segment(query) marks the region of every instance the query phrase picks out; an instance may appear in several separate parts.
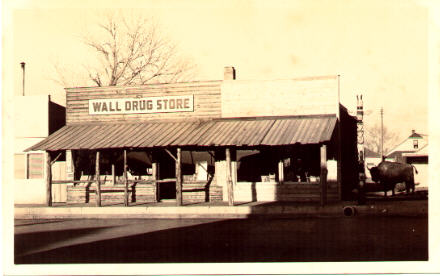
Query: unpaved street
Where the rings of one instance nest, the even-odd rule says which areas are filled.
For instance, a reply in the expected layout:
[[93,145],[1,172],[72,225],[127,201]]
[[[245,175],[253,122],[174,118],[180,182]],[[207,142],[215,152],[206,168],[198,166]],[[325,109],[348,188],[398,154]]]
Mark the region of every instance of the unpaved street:
[[336,218],[259,219],[210,220],[206,219],[124,219],[54,220],[15,220],[15,263],[159,263],[170,262],[174,263],[187,262],[287,262],[310,261],[389,261],[428,260],[428,217],[340,217]]

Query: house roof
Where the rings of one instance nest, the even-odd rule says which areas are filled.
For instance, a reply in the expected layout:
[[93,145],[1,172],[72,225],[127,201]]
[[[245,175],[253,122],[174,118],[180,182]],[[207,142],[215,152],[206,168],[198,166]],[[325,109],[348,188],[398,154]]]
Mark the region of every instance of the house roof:
[[423,139],[423,136],[415,132],[414,132],[407,138],[416,139]]
[[28,150],[45,150],[88,149],[121,148],[137,147],[141,148],[175,146],[246,146],[306,144],[319,144],[330,140],[337,121],[335,114],[315,116],[266,117],[252,118],[239,118],[219,119],[206,121],[158,122],[98,124],[78,124],[65,126]]

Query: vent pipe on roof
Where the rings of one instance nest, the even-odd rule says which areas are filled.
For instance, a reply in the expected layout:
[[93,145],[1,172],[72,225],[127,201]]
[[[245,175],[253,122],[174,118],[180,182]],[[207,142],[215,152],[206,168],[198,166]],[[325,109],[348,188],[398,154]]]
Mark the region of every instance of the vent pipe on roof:
[[21,62],[20,65],[21,63],[22,73],[22,95],[25,96],[25,62]]
[[224,68],[224,80],[235,80],[236,78],[236,72],[234,67],[230,66]]

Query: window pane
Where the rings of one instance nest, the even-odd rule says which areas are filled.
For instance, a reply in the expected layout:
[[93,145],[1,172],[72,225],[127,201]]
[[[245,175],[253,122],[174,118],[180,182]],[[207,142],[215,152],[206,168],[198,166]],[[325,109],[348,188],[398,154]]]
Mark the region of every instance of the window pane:
[[28,178],[31,179],[39,179],[43,178],[44,168],[44,154],[40,153],[31,153],[29,154],[28,155]]
[[418,149],[418,140],[413,140],[414,149]]
[[25,154],[14,154],[14,173],[15,179],[24,179],[25,177],[25,164],[26,166],[25,159]]

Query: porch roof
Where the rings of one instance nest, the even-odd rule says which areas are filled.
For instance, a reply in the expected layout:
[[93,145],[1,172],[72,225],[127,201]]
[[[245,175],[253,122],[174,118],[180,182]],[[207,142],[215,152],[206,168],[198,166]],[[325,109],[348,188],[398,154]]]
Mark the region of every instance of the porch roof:
[[199,146],[203,147],[212,146],[270,146],[300,144],[317,144],[330,141],[337,119],[335,115],[319,115],[314,116],[265,117],[249,118],[226,118],[203,121],[163,122],[143,122],[131,123],[123,122],[108,124],[78,124],[65,126],[34,146],[30,147],[27,151],[42,150],[54,151],[58,150],[77,149],[131,148],[143,148],[177,146]]

